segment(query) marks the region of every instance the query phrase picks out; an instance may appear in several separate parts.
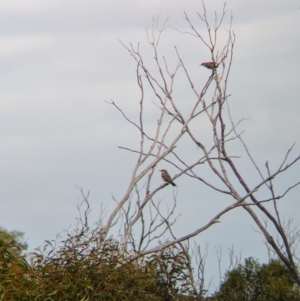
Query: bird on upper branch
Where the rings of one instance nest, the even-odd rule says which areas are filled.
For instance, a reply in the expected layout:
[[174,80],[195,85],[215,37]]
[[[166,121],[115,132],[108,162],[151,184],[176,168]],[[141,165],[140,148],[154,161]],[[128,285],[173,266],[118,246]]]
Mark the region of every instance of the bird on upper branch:
[[218,64],[214,62],[204,62],[199,65],[202,66],[203,66],[209,69],[214,70],[218,67]]
[[168,170],[163,169],[161,171],[160,169],[162,179],[166,182],[169,183],[174,186],[178,186],[173,182],[172,182],[171,178],[168,172],[166,171]]

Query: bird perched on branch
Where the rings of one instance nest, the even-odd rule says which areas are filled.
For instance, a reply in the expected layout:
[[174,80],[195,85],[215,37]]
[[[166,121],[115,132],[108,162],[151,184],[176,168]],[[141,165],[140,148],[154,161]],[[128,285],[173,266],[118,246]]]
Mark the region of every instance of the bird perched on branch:
[[218,67],[218,66],[219,65],[214,62],[203,62],[203,63],[199,65],[202,66],[203,66],[209,69],[214,70]]
[[170,176],[168,172],[166,171],[168,170],[163,169],[161,171],[160,169],[162,179],[166,182],[171,184],[171,185],[175,186],[177,185],[173,182],[172,181]]

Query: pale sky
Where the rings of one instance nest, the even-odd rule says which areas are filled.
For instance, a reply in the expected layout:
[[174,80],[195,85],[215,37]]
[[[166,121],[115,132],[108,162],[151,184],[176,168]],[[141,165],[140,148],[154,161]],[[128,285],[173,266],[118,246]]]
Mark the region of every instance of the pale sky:
[[[135,63],[118,41],[140,43],[145,55],[150,59],[145,29],[151,26],[152,17],[159,13],[161,19],[169,18],[170,26],[162,37],[162,52],[171,62],[174,57],[174,45],[178,46],[193,74],[205,77],[211,74],[198,65],[210,59],[209,53],[201,43],[193,37],[181,34],[176,28],[185,31],[189,28],[181,16],[185,10],[199,29],[204,30],[203,24],[197,19],[196,11],[202,12],[201,2],[192,0],[139,1],[135,0],[111,1],[80,1],[74,0],[56,1],[6,0],[0,2],[0,168],[0,226],[25,232],[30,250],[42,244],[45,239],[54,239],[56,234],[74,224],[77,216],[76,207],[81,198],[76,185],[90,191],[91,217],[96,221],[102,205],[108,215],[113,206],[112,195],[118,200],[122,197],[126,189],[135,159],[134,154],[118,149],[119,145],[130,146],[139,142],[138,133],[128,125],[118,112],[105,102],[113,99],[132,116],[137,112],[138,91],[135,80]],[[257,162],[262,165],[268,160],[274,168],[290,146],[296,142],[292,156],[298,156],[300,149],[299,91],[300,49],[300,1],[292,0],[244,0],[227,0],[228,15],[233,14],[233,29],[236,35],[233,66],[229,82],[231,109],[235,119],[247,118],[241,126],[243,136]],[[209,243],[211,254],[216,246],[228,247],[232,246],[245,257],[252,256],[267,260],[266,250],[249,217],[240,209],[225,216],[220,223],[198,237],[197,242],[201,244]],[[177,213],[181,215],[176,229],[178,237],[197,228],[216,212],[215,208],[223,201],[213,194],[205,193],[199,201],[202,187],[186,186],[186,180],[182,177],[176,181],[178,188],[178,204]],[[299,223],[299,189],[295,189],[281,204],[285,216],[294,218]],[[299,178],[299,164],[280,180],[280,188],[294,184]],[[216,0],[209,0],[207,7],[208,14],[213,15],[214,10],[221,11],[223,3]],[[160,196],[171,199],[171,188],[167,187]],[[154,186],[162,183],[158,172]],[[211,266],[217,261],[212,253]],[[169,173],[177,173],[171,168]]]

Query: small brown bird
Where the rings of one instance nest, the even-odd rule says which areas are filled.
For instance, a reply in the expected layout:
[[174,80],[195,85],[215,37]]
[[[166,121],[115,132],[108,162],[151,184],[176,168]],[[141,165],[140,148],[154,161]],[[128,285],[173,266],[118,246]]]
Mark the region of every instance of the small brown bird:
[[173,182],[172,181],[170,176],[168,172],[166,171],[168,170],[163,169],[161,171],[160,169],[162,179],[166,182],[171,184],[171,185],[175,186],[177,185]]
[[203,63],[199,65],[202,66],[203,66],[209,69],[214,70],[218,67],[218,66],[219,65],[214,62],[203,62]]

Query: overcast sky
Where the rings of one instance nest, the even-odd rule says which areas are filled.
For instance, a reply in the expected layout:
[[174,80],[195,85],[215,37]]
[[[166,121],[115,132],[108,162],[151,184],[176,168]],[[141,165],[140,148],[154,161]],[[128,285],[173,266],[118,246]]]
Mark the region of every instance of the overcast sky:
[[[205,78],[209,73],[198,65],[210,59],[209,52],[195,38],[182,34],[174,28],[184,31],[189,29],[181,15],[186,11],[201,31],[205,29],[195,14],[202,11],[201,2],[192,0],[157,0],[87,1],[67,0],[23,1],[6,0],[0,2],[0,198],[0,225],[9,229],[23,231],[31,249],[42,244],[45,239],[55,239],[55,234],[75,223],[77,214],[76,207],[80,199],[80,193],[75,188],[76,184],[89,192],[92,209],[92,218],[96,219],[102,203],[108,214],[112,207],[112,194],[118,200],[124,194],[135,159],[133,155],[117,148],[120,144],[127,146],[138,141],[139,136],[106,101],[112,99],[134,116],[138,92],[135,81],[135,63],[118,41],[140,43],[148,56],[145,29],[151,27],[151,18],[158,13],[162,19],[169,18],[170,26],[163,36],[163,55],[174,57],[174,44],[179,47],[193,73]],[[245,139],[259,165],[269,159],[273,167],[295,141],[293,156],[299,155],[299,120],[300,20],[300,1],[296,0],[227,0],[228,14],[233,13],[233,27],[236,37],[233,66],[229,84],[230,101],[235,119],[248,118],[242,125]],[[242,251],[244,257],[253,256],[266,260],[266,250],[262,243],[263,238],[253,231],[250,218],[240,210],[223,217],[222,222],[197,239],[200,244],[208,243],[213,251],[215,246],[229,247],[234,244],[237,251]],[[178,211],[181,215],[178,236],[199,226],[199,212],[204,205],[213,214],[215,204],[211,201],[200,205],[196,197],[187,200],[184,179],[178,179]],[[299,189],[292,192],[281,207],[287,215],[299,220]],[[294,183],[299,177],[299,167],[295,166],[284,180],[283,186]],[[218,0],[209,0],[207,6],[209,14],[222,9],[222,2]],[[161,182],[159,173],[155,185]],[[169,198],[167,189],[163,194]]]

